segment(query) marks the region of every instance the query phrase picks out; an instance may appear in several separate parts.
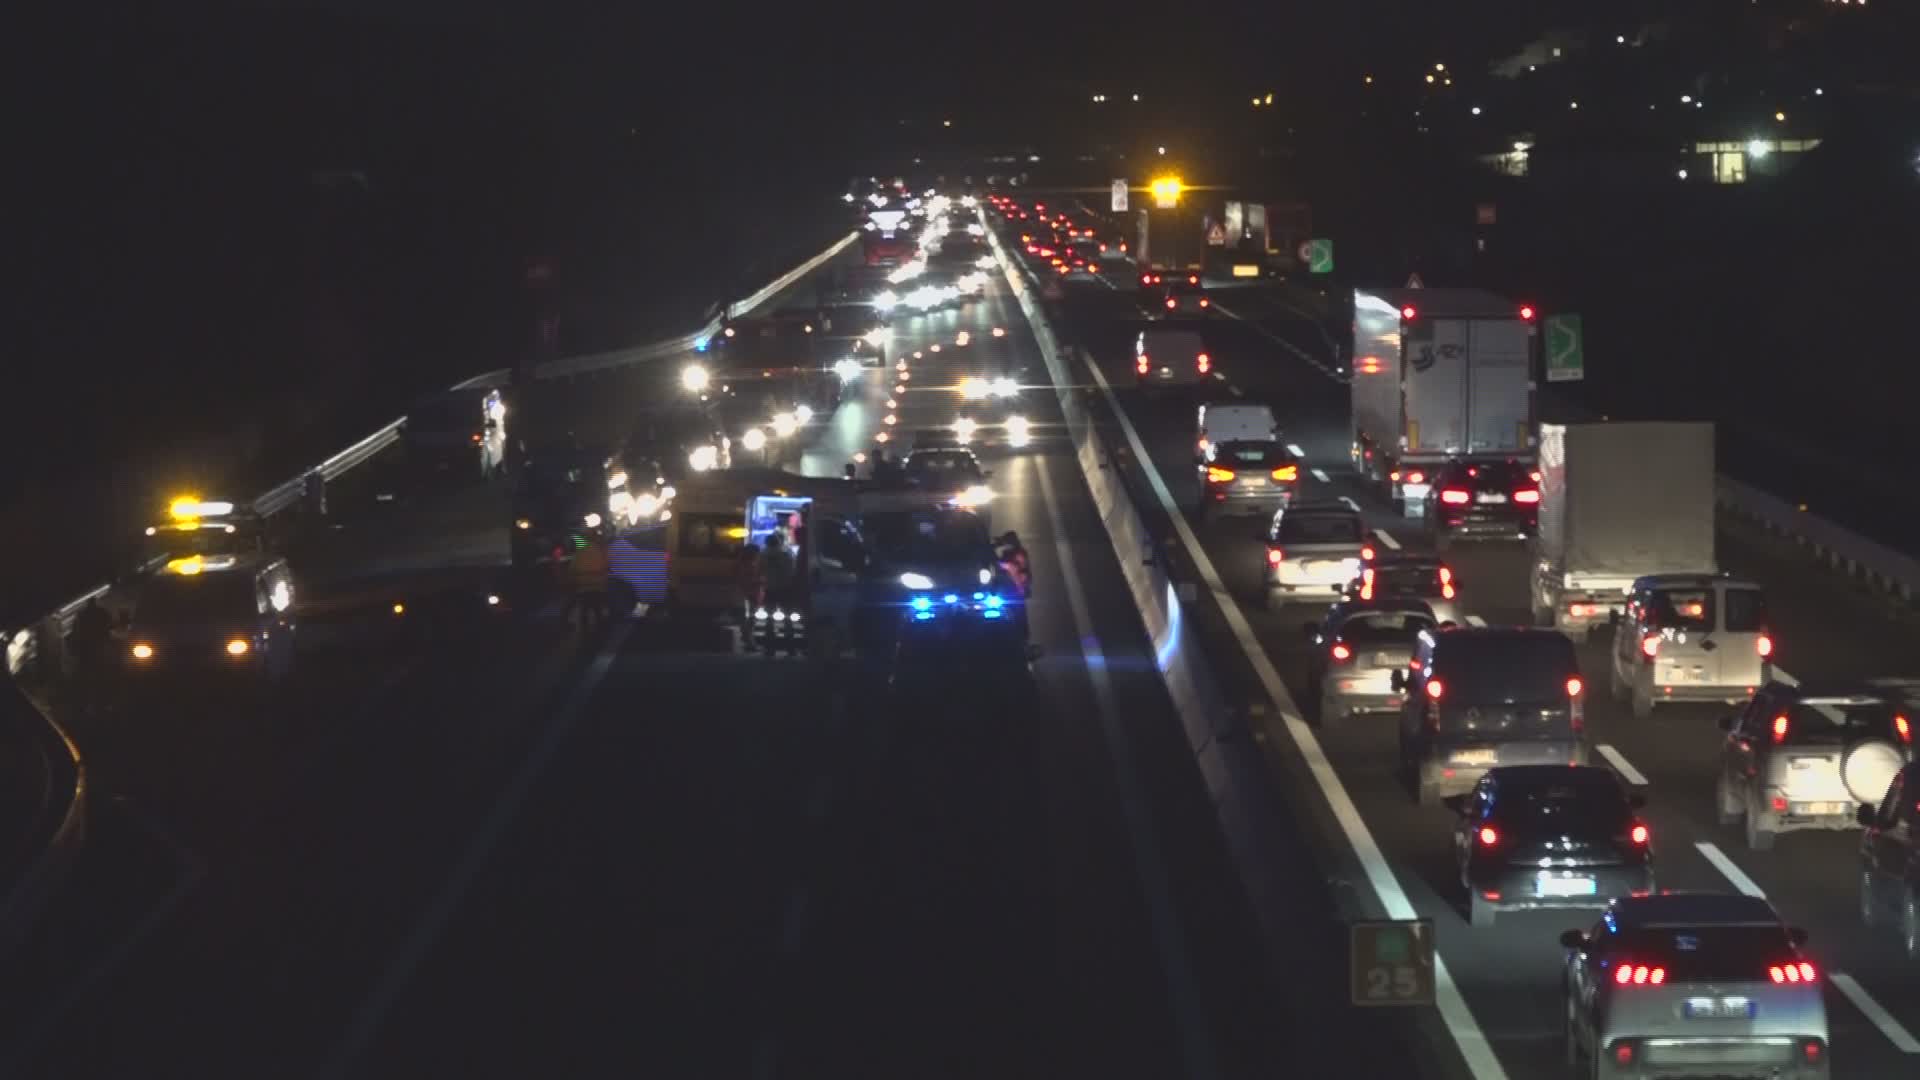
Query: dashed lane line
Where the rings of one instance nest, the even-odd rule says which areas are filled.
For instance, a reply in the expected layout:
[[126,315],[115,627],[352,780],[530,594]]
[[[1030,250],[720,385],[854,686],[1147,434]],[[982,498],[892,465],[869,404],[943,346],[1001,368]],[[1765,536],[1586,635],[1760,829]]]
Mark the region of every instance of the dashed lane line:
[[1634,767],[1618,749],[1611,745],[1602,743],[1595,746],[1596,751],[1609,763],[1620,776],[1634,786],[1648,786],[1649,780]]

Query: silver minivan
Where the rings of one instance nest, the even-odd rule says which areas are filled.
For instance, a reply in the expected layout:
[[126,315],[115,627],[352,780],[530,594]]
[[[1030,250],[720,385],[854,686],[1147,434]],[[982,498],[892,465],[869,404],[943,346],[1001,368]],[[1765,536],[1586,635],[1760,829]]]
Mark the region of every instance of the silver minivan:
[[1773,640],[1769,634],[1766,595],[1758,584],[1726,575],[1662,574],[1640,577],[1630,588],[1624,614],[1615,627],[1609,686],[1616,700],[1630,701],[1635,717],[1646,718],[1657,704],[1679,701],[1745,702],[1772,677]]

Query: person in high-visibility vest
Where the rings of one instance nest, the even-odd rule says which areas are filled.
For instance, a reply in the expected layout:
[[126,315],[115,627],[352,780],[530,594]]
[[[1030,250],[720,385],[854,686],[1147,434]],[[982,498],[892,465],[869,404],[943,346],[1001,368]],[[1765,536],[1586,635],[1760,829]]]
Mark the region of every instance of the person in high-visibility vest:
[[570,622],[575,609],[580,612],[582,627],[596,625],[604,620],[607,608],[607,592],[609,580],[609,557],[605,538],[594,532],[584,536],[584,543],[576,549],[568,561],[566,575],[568,589],[564,617]]

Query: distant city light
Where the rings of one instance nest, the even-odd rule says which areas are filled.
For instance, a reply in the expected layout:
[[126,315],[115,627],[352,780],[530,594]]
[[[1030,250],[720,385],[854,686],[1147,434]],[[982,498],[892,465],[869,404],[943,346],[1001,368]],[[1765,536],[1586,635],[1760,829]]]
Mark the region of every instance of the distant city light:
[[1681,104],[1692,104],[1694,99],[1691,94],[1683,94],[1680,98]]
[[1771,148],[1767,142],[1758,138],[1748,141],[1746,148],[1748,156],[1755,159],[1764,158],[1769,153]]
[[1437,63],[1433,66],[1435,71],[1444,73],[1446,71],[1446,67],[1444,63]]
[[1478,106],[1473,106],[1470,111],[1472,115],[1477,116],[1481,115],[1483,110]]
[[1426,83],[1431,84],[1436,83],[1436,75],[1429,73],[1424,76]]
[[1776,111],[1773,118],[1778,122],[1785,122],[1786,118],[1786,114],[1782,111]]
[[1164,156],[1167,152],[1166,146],[1159,146],[1156,148],[1159,155]]
[[1569,105],[1570,109],[1578,110],[1579,104],[1577,100],[1573,100],[1575,101],[1570,101]]
[[1138,102],[1140,99],[1140,95],[1136,92],[1131,95],[1131,100],[1134,102]]
[[[1370,85],[1373,83],[1374,79],[1371,74],[1368,74],[1363,77],[1364,84]],[[1818,93],[1817,89],[1815,93]]]
[[1815,87],[1812,93],[1816,96],[1823,96],[1823,89],[1819,87]]
[[1616,35],[1616,43],[1624,45],[1627,39],[1624,35]]
[[1688,179],[1689,173],[1687,169],[1682,168],[1677,171],[1677,178],[1683,181]]

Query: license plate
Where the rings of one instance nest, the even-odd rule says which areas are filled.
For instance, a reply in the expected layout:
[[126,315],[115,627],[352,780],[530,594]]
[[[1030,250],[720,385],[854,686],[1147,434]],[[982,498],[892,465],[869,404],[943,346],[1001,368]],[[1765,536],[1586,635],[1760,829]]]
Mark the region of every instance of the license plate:
[[1745,998],[1729,998],[1725,999],[1691,999],[1683,1003],[1682,1016],[1688,1019],[1754,1019],[1757,1015],[1757,1003]]
[[1493,493],[1482,493],[1477,496],[1477,502],[1483,504],[1502,504],[1507,502],[1508,498],[1505,494]]
[[1451,755],[1450,760],[1453,764],[1470,765],[1492,765],[1498,762],[1498,752],[1489,748],[1479,750],[1457,751]]
[[1380,652],[1372,655],[1372,663],[1376,666],[1398,666],[1398,662],[1392,653]]
[[1258,277],[1260,273],[1260,267],[1256,265],[1238,264],[1234,264],[1232,272],[1234,277],[1239,278]]
[[1267,478],[1263,477],[1246,477],[1241,479],[1241,485],[1249,487],[1263,487],[1268,483]]
[[1805,802],[1790,804],[1791,813],[1801,815],[1837,815],[1845,813],[1848,808],[1849,804],[1838,802]]
[[1597,891],[1596,883],[1593,879],[1584,877],[1551,877],[1543,875],[1538,879],[1538,893],[1544,896],[1586,896],[1595,895]]

